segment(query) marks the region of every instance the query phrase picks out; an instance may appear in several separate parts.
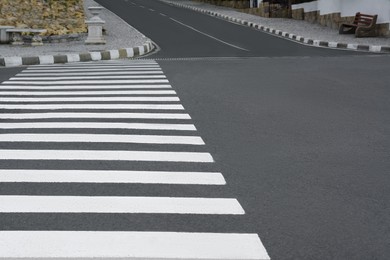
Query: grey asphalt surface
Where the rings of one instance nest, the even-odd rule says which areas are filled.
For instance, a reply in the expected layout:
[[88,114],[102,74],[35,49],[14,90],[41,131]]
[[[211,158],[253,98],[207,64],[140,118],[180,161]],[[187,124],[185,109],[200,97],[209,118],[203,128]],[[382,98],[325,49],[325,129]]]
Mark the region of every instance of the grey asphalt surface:
[[[272,259],[388,259],[390,255],[390,242],[389,229],[390,225],[389,130],[389,88],[390,79],[388,63],[390,57],[339,57],[325,58],[313,57],[308,59],[292,58],[227,60],[221,61],[159,61],[162,67],[181,98],[184,105],[190,112],[202,136],[220,165],[229,185],[247,212],[248,225],[254,225]],[[369,68],[361,69],[360,63],[369,63]]]
[[[227,181],[227,187],[152,185],[70,184],[0,184],[0,194],[98,195],[236,197],[247,213],[243,216],[201,216],[161,214],[0,214],[0,226],[3,230],[135,230],[258,233],[272,259],[390,259],[390,189],[389,114],[390,56],[366,55],[360,53],[307,47],[221,20],[154,1],[119,1],[97,0],[103,5],[109,8],[157,43],[162,50],[149,58],[156,58],[195,124],[199,134],[207,144],[205,148],[163,146],[167,149],[195,149],[211,152],[217,165],[196,165],[196,170],[220,170]],[[0,161],[0,168],[91,169],[194,170],[194,165],[177,163],[168,164],[148,163],[103,162],[98,165],[88,161],[71,162],[17,161]],[[159,14],[161,12],[209,34],[251,51],[240,50],[206,37]],[[35,143],[1,143],[1,148],[52,149],[60,145]],[[125,146],[110,144],[104,145],[83,145],[83,149],[137,149],[136,145]],[[19,69],[1,69],[0,82],[7,79]],[[82,145],[76,143],[64,145],[61,149],[73,149]],[[141,4],[149,8],[133,7],[128,2]],[[137,131],[116,131],[115,133],[137,133]],[[113,133],[107,129],[98,133]],[[206,59],[192,60],[199,57],[211,57]]]
[[[220,19],[186,9],[168,5],[168,4],[154,0],[123,0],[117,1],[97,0],[98,3],[109,9],[118,15],[127,22],[153,40],[161,48],[160,52],[152,57],[157,58],[200,57],[251,57],[316,56],[324,56],[357,55],[354,52],[339,50],[322,49],[310,46],[301,45],[291,41],[281,40],[274,36],[256,31],[255,29],[236,24],[230,23]],[[188,28],[187,26],[214,37],[225,42],[247,50],[242,50],[222,43],[205,35]]]

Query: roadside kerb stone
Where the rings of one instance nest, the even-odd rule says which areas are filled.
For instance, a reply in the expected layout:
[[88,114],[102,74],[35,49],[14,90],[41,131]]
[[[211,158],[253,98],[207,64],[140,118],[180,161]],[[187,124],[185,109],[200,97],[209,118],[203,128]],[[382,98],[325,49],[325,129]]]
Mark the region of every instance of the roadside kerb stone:
[[390,46],[381,46],[361,44],[354,44],[338,42],[331,42],[320,40],[315,40],[292,34],[278,30],[273,29],[266,26],[256,24],[230,16],[218,13],[218,12],[206,10],[204,9],[177,3],[167,0],[160,0],[160,1],[176,6],[208,14],[219,17],[223,19],[260,30],[272,35],[276,35],[280,37],[286,38],[290,40],[317,47],[322,47],[347,50],[360,51],[380,53],[390,53]]
[[149,53],[154,50],[155,46],[152,42],[148,42],[141,46],[130,48],[104,51],[83,53],[77,54],[55,55],[47,55],[32,57],[10,57],[0,58],[0,66],[11,67],[27,65],[47,65],[61,63],[86,62],[93,61],[106,60],[110,60],[124,58],[132,58],[144,55]]

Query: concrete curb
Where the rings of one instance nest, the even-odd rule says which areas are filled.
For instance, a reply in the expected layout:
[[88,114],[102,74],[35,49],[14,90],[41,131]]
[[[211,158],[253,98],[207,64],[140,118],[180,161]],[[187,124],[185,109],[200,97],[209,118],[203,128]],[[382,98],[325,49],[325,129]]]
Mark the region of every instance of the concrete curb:
[[155,47],[153,43],[149,41],[141,46],[140,46],[115,50],[100,51],[94,52],[89,52],[77,54],[51,55],[44,55],[33,57],[19,57],[17,56],[0,58],[0,66],[11,67],[26,65],[47,65],[59,63],[64,63],[83,62],[105,60],[111,60],[123,58],[132,58],[144,55],[150,53]]
[[303,37],[298,35],[292,34],[278,30],[258,24],[239,19],[226,15],[221,14],[217,12],[207,10],[182,4],[170,2],[171,1],[161,0],[164,2],[178,7],[190,9],[199,12],[214,16],[233,22],[257,29],[265,32],[271,34],[294,41],[299,42],[303,44],[309,45],[317,47],[323,47],[335,49],[353,50],[358,51],[363,51],[377,53],[390,53],[390,46],[381,46],[369,45],[353,44],[334,42],[322,41]]

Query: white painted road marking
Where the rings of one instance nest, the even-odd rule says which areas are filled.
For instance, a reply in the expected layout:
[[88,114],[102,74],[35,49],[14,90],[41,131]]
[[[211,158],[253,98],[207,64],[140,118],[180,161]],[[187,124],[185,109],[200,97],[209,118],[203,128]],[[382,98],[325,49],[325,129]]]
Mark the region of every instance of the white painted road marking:
[[68,143],[73,142],[83,142],[90,143],[88,142],[99,143],[132,143],[155,144],[176,144],[199,145],[204,145],[202,138],[197,136],[187,136],[153,135],[124,135],[94,134],[52,134],[48,133],[40,134],[10,133],[12,134],[0,134],[0,142],[59,142],[63,143],[64,142]]
[[143,119],[183,119],[188,120],[192,118],[188,114],[170,113],[79,113],[75,112],[67,113],[63,113],[57,112],[59,113],[0,113],[0,119],[37,119],[60,118],[88,118],[92,119],[93,118],[122,119],[128,119],[132,118]]
[[9,110],[14,109],[25,110],[29,109],[36,110],[48,110],[69,109],[97,110],[101,109],[110,110],[184,110],[184,106],[177,104],[20,104],[0,104],[0,109],[7,109]]
[[222,214],[241,215],[245,213],[238,201],[233,198],[196,198],[190,197],[186,198],[172,197],[150,197],[100,196],[30,196],[19,196],[7,195],[5,196],[0,196],[0,212],[3,213],[153,213],[157,214],[161,213],[170,214]]
[[73,76],[94,75],[125,75],[152,74],[162,74],[164,73],[160,70],[155,70],[135,71],[131,70],[127,71],[122,70],[120,71],[112,71],[106,72],[102,71],[98,72],[84,72],[80,73],[74,72],[67,73],[69,72],[57,73],[29,73],[23,72],[16,75],[16,76],[20,77],[33,76]]
[[155,151],[133,151],[111,150],[108,151],[104,150],[14,150],[9,149],[5,150],[0,150],[0,160],[83,160],[106,161],[141,161],[176,162],[192,162],[211,163],[215,161],[209,153],[199,152],[177,152]]
[[217,233],[159,232],[126,232],[104,231],[0,231],[0,251],[0,258],[15,258],[32,260],[38,258],[52,259],[57,258],[74,260],[79,259],[138,259],[191,260],[269,260],[268,254],[257,234]]
[[[11,95],[24,96],[22,95],[31,96],[37,96],[41,95],[46,96],[51,95],[51,96],[74,95],[176,95],[176,92],[173,90],[103,90],[97,91],[92,90],[88,91],[33,91],[0,91],[0,98],[4,95]],[[1,98],[0,101],[1,103]]]
[[0,102],[65,102],[88,101],[100,101],[104,102],[113,101],[148,101],[171,102],[177,102],[181,100],[177,97],[163,97],[137,96],[125,97],[120,97],[14,97],[1,97]]
[[92,72],[133,72],[135,73],[141,71],[152,71],[161,70],[161,68],[157,66],[152,66],[154,67],[145,67],[129,68],[113,67],[101,68],[97,67],[89,68],[71,69],[73,68],[67,69],[38,69],[23,71],[23,73],[30,74],[36,74],[45,73],[49,74],[51,73],[60,74],[61,72],[68,73]]
[[97,67],[93,67],[89,69],[88,68],[72,69],[37,69],[24,71],[24,72],[29,74],[42,73],[52,73],[69,72],[73,72],[71,73],[78,72],[84,72],[82,71],[89,72],[105,72],[103,71],[110,72],[130,72],[147,71],[151,71],[160,70],[160,67],[156,66],[147,67],[127,68],[126,69],[126,65],[124,68],[118,67],[103,67],[101,68]]
[[159,68],[161,67],[156,63],[125,64],[99,64],[101,65],[88,63],[82,64],[84,63],[80,63],[77,65],[74,64],[70,65],[40,65],[32,66],[28,67],[25,71],[29,71],[28,72],[36,70],[56,70],[60,69],[64,71],[68,69],[89,69],[108,68],[116,68],[120,69],[127,68],[146,68],[150,67]]
[[186,27],[199,33],[217,41],[234,48],[239,49],[245,51],[250,51],[246,49],[229,43],[215,37],[203,32],[198,30],[193,27],[183,23],[179,21],[172,18],[169,18],[173,21]]
[[129,84],[134,83],[132,84],[149,83],[169,83],[167,79],[142,79],[138,80],[135,79],[131,80],[71,80],[49,81],[32,81],[34,82],[28,81],[24,82],[20,81],[4,81],[4,84],[13,84],[40,85],[64,85],[85,84]]
[[38,81],[45,80],[49,81],[66,80],[70,80],[97,79],[148,79],[166,79],[165,75],[117,75],[111,76],[105,75],[107,76],[69,76],[61,77],[57,76],[47,77],[13,77],[8,80],[15,81]]
[[53,129],[57,128],[70,129],[74,128],[77,129],[133,129],[156,130],[165,130],[188,131],[196,131],[195,125],[191,124],[165,124],[143,123],[130,123],[98,122],[40,122],[22,122],[18,123],[0,123],[0,129]]
[[156,84],[150,85],[146,84],[140,85],[136,84],[132,85],[119,85],[115,84],[109,85],[87,85],[55,86],[39,86],[17,85],[8,85],[2,84],[4,85],[0,85],[0,88],[4,89],[27,90],[76,90],[99,89],[166,89],[173,88],[168,84]]
[[[0,184],[31,183],[51,185],[55,183],[99,184],[142,184],[146,187],[159,185],[226,185],[226,181],[220,172],[210,172],[214,162],[212,155],[206,152],[187,152],[194,150],[193,145],[204,146],[204,141],[193,133],[177,132],[173,135],[170,131],[196,131],[194,124],[180,124],[175,120],[191,120],[187,113],[178,113],[185,109],[157,63],[139,62],[135,61],[132,67],[116,62],[102,64],[84,63],[75,65],[37,66],[21,73],[0,85],[0,109],[8,109],[8,113],[0,113],[0,119],[12,119],[0,123],[0,129],[11,129],[0,135],[0,143],[15,146],[0,150],[0,161],[13,160],[16,166],[27,161],[36,161],[31,165],[66,163],[76,167],[79,163],[96,166],[92,169],[39,169],[35,167],[20,169],[0,169]],[[0,231],[0,259],[93,259],[162,259],[212,260],[222,259],[251,260],[270,259],[257,234],[209,233],[143,232],[47,231],[19,231]],[[90,196],[75,196],[70,193],[57,196],[49,193],[31,196],[27,194],[0,195],[0,213],[15,213],[23,215],[27,213],[42,213],[155,214],[242,215],[246,213],[236,198],[207,198],[203,195],[186,194],[181,197],[173,197],[167,193],[164,197],[126,196],[107,196],[99,192]],[[115,146],[101,150],[79,150],[91,148],[78,146],[73,150],[63,150],[61,143],[111,143]],[[19,147],[25,142],[36,143],[58,143],[58,149],[37,150]],[[123,162],[141,167],[139,171],[104,167]],[[99,129],[123,129],[158,130],[153,133],[140,131],[124,131],[113,135],[111,130],[99,135]],[[158,171],[160,166],[183,166],[186,171]],[[119,143],[135,143],[143,145],[129,145],[124,149],[119,147]],[[101,122],[97,119],[113,120],[125,122]],[[128,113],[131,108],[138,113]],[[200,168],[210,171],[195,171]],[[111,109],[102,113],[98,110]],[[79,129],[97,129],[83,131]],[[15,102],[32,102],[24,104]]]
[[163,171],[129,171],[77,170],[26,170],[18,169],[16,170],[0,170],[0,182],[25,182],[48,183],[133,183],[156,184],[177,184],[200,185],[225,185],[226,183],[224,178],[220,172],[185,172]]

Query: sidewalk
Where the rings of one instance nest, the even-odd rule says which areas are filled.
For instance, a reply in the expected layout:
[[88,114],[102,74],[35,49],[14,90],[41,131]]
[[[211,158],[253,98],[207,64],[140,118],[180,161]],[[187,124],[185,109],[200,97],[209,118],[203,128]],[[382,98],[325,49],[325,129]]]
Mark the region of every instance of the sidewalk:
[[[150,52],[154,47],[149,39],[109,10],[104,9],[99,16],[106,22],[105,27],[107,34],[105,37],[107,43],[104,45],[85,45],[84,41],[87,35],[82,35],[79,40],[52,44],[46,43],[42,46],[33,47],[31,46],[14,46],[7,44],[0,44],[0,66],[16,66],[23,65],[46,64],[73,62],[81,61],[104,60],[132,57]],[[99,4],[92,0],[84,0],[84,7],[86,15],[89,17],[88,7],[93,6],[99,6]]]
[[364,51],[390,53],[390,38],[381,37],[365,38],[357,38],[353,35],[339,34],[337,30],[317,24],[310,23],[306,21],[283,18],[266,18],[240,12],[235,9],[198,2],[187,0],[160,0],[162,1],[177,6],[190,9],[242,24],[253,27],[278,36],[283,37],[306,44],[321,47],[337,48]]

